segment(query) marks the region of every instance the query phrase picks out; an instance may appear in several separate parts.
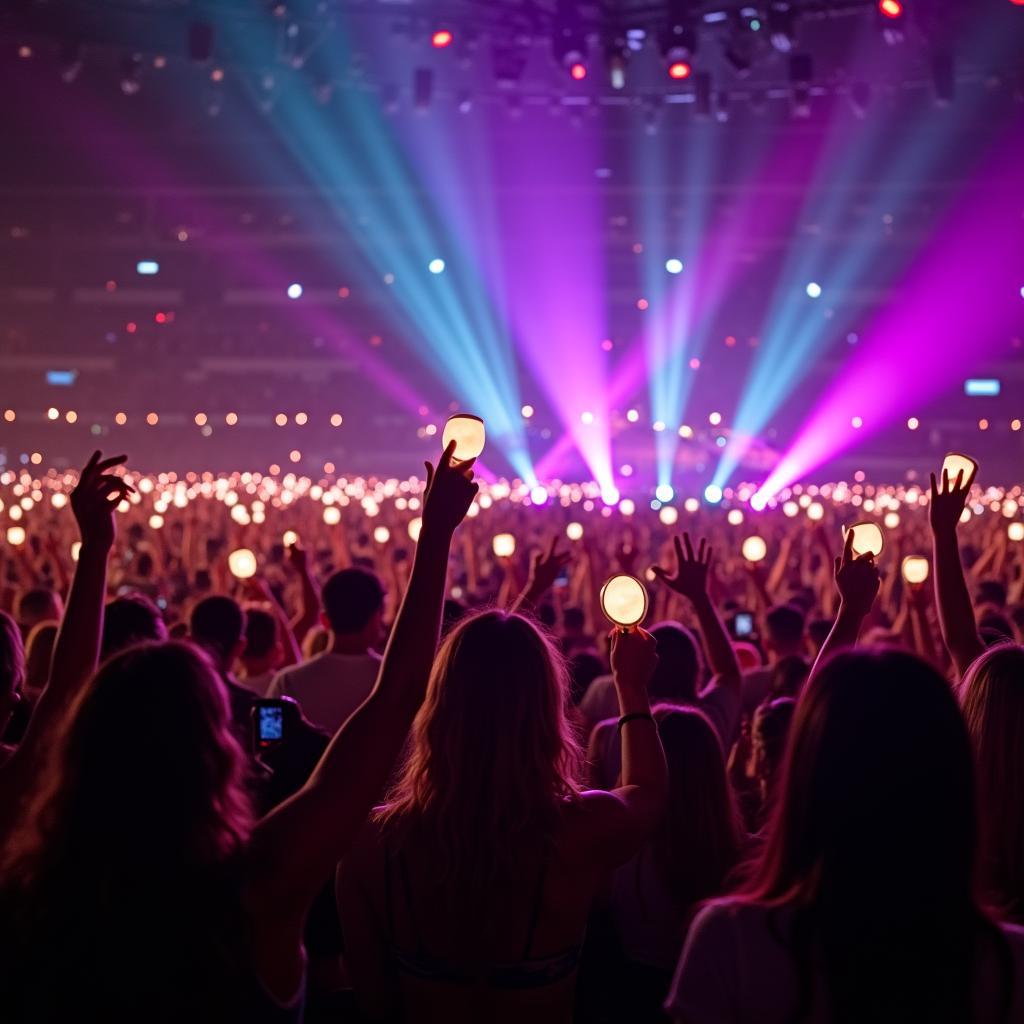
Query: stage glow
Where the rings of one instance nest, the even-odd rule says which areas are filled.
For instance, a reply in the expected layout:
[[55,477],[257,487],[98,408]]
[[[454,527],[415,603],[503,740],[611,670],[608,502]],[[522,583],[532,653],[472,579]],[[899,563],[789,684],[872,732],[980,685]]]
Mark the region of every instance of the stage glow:
[[575,521],[567,524],[565,532],[568,539],[575,541],[582,538],[584,531],[583,525]]
[[583,425],[588,426],[592,425],[595,421],[594,414],[588,411],[585,411],[580,414],[580,421]]
[[822,288],[820,284],[813,282],[808,283],[805,290],[809,298],[816,299],[822,295]]
[[476,415],[461,413],[450,417],[446,422],[442,436],[442,451],[446,450],[449,444],[453,441],[457,444],[452,457],[459,462],[465,462],[479,457],[485,447],[486,432],[483,420]]
[[442,49],[450,46],[454,39],[453,33],[447,29],[440,29],[433,32],[431,39],[432,46],[436,49]]
[[433,258],[428,265],[428,269],[433,275],[438,275],[444,272],[446,267],[445,260],[438,258]]
[[851,419],[851,427],[854,429],[860,429],[863,425],[863,421],[862,417],[858,416],[853,416]]
[[893,19],[900,18],[903,14],[903,6],[900,0],[879,0],[878,8],[881,13],[888,18]]
[[136,266],[136,270],[139,275],[148,276],[159,274],[159,263],[153,260],[142,260],[137,262]]
[[302,285],[298,283],[292,283],[287,288],[286,293],[288,298],[294,300],[301,298],[303,291]]
[[629,409],[626,414],[626,418],[628,422],[633,423],[637,423],[640,417],[638,410],[634,409]]
[[708,484],[704,491],[704,500],[710,504],[717,504],[722,501],[723,494],[722,489],[718,486],[714,484]]
[[1008,538],[1012,541],[1017,542],[1024,541],[1024,523],[1020,522],[1011,522],[1007,528]]
[[680,274],[684,268],[683,262],[677,258],[671,258],[665,261],[665,268],[668,273],[675,275]]
[[672,501],[675,492],[672,486],[667,484],[661,484],[656,488],[655,495],[658,500],[664,503]]
[[634,577],[626,574],[617,574],[608,579],[603,585],[600,592],[600,601],[602,610],[606,618],[615,625],[627,629],[635,627],[642,622],[647,612],[648,598],[646,589],[642,583]]
[[542,485],[537,485],[531,489],[530,494],[531,502],[535,505],[542,505],[546,503],[549,497],[547,489]]
[[911,555],[904,558],[902,564],[902,574],[905,581],[912,584],[920,584],[926,581],[929,575],[930,567],[928,559],[922,556]]
[[692,72],[692,66],[688,63],[684,61],[675,61],[668,66],[668,76],[674,80],[681,81],[689,78]]
[[964,381],[964,394],[968,396],[977,397],[995,397],[999,395],[1001,391],[1001,381],[997,379],[987,378],[972,378]]

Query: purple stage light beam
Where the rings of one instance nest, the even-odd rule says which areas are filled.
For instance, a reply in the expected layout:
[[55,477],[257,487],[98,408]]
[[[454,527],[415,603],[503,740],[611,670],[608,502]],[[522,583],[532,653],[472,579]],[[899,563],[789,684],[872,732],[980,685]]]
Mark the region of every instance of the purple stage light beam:
[[1024,320],[1024,296],[1020,293],[1024,269],[1024,237],[1018,170],[1024,160],[1024,124],[1013,142],[1003,147],[975,179],[969,191],[944,220],[928,248],[893,295],[857,351],[807,419],[789,449],[754,497],[758,504],[775,496],[781,489],[951,388],[986,360],[1010,348],[1011,334]]

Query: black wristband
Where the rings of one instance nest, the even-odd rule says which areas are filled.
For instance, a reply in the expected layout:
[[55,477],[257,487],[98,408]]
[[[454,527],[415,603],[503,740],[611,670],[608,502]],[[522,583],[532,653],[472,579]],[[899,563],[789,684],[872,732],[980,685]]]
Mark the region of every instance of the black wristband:
[[620,730],[626,724],[631,721],[638,720],[645,720],[655,724],[655,720],[650,712],[636,712],[624,715],[618,719],[617,728]]

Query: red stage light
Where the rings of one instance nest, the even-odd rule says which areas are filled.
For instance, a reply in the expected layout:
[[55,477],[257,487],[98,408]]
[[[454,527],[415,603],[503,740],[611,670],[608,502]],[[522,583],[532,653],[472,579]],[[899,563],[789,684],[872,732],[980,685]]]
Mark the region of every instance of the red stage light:
[[879,5],[880,12],[887,17],[894,19],[901,17],[904,13],[902,1],[898,0],[880,0]]
[[448,47],[453,41],[453,33],[449,30],[445,29],[441,29],[434,32],[431,39],[433,47],[439,49]]
[[684,61],[675,61],[668,67],[668,73],[671,78],[677,80],[683,80],[687,78],[691,75],[692,69],[690,64]]
[[586,78],[587,74],[587,69],[584,64],[577,62],[571,65],[570,72],[571,77],[576,81],[580,81]]
[[1018,6],[1024,6],[1024,0],[1010,0],[1011,3]]

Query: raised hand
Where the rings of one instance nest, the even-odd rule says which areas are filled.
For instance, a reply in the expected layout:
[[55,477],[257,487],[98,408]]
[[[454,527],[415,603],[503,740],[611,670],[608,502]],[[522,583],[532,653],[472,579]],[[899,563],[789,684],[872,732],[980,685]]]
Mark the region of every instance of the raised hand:
[[700,539],[698,549],[695,554],[689,534],[685,531],[681,540],[677,535],[673,540],[676,562],[675,572],[671,573],[660,566],[653,566],[652,570],[656,577],[677,593],[695,602],[707,597],[708,576],[713,560],[713,550],[704,538]]
[[933,534],[946,533],[955,533],[977,471],[976,466],[965,481],[962,470],[958,472],[955,480],[950,481],[947,470],[942,470],[942,487],[938,488],[935,473],[930,473],[931,491],[929,509],[929,520]]
[[871,553],[855,557],[853,551],[853,536],[856,528],[851,528],[847,533],[842,556],[834,559],[834,574],[836,585],[841,597],[843,610],[853,613],[862,617],[868,614],[879,590],[880,584],[880,576]]
[[528,585],[531,591],[543,593],[553,586],[559,575],[572,560],[572,556],[567,552],[557,552],[558,536],[551,539],[548,549],[535,552],[532,556]]
[[116,533],[114,516],[117,504],[135,490],[121,478],[108,471],[126,462],[127,456],[123,455],[101,460],[101,452],[96,450],[81,472],[78,482],[70,497],[70,503],[78,525],[83,547],[109,550],[113,544]]
[[453,440],[444,451],[435,469],[430,463],[425,463],[427,475],[427,485],[424,497],[422,518],[424,531],[438,531],[450,535],[462,521],[480,488],[473,482],[472,459],[453,465],[453,456],[457,442]]
[[286,553],[289,564],[297,573],[305,573],[308,568],[308,554],[306,550],[297,543],[287,546]]
[[617,686],[623,691],[646,694],[646,689],[658,663],[657,642],[651,633],[641,628],[626,631],[616,629],[612,631],[610,657],[612,672]]

